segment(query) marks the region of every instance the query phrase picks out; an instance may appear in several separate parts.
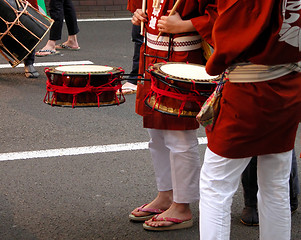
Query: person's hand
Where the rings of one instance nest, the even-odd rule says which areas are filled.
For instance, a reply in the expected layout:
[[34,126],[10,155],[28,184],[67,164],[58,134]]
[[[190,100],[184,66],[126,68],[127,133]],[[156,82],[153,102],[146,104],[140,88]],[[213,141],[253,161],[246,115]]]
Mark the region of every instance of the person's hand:
[[160,32],[169,33],[173,34],[180,33],[195,31],[195,29],[193,25],[192,24],[191,20],[182,20],[182,19],[178,12],[175,12],[173,15],[169,16],[162,16],[158,21],[157,25],[158,29]]
[[136,10],[133,15],[132,20],[131,19],[132,24],[137,25],[141,25],[141,22],[147,22],[147,17],[146,13],[143,12],[142,9],[136,9]]
[[162,16],[158,21],[157,25],[158,29],[160,32],[169,33],[174,33],[172,34],[183,32],[178,28],[180,28],[182,21],[181,17],[178,12],[174,12],[176,13],[170,16]]

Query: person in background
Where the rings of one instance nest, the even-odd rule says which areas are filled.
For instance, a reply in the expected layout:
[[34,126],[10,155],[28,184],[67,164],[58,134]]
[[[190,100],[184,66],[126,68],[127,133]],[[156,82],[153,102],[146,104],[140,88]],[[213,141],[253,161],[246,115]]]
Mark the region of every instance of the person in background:
[[[257,194],[258,190],[257,179],[257,157],[252,157],[251,161],[243,172],[241,180],[243,188],[244,194],[244,202],[245,206],[242,212],[241,219],[242,223],[248,226],[255,226],[259,225],[258,213],[257,208]],[[289,184],[290,188],[290,207],[292,214],[296,211],[298,207],[298,195],[300,191],[299,186],[298,172],[296,156],[293,149],[292,156],[292,168],[291,168]]]
[[38,78],[40,76],[39,72],[35,69],[34,65],[35,57],[35,50],[33,50],[24,60],[24,69],[26,78]]
[[[189,204],[199,199],[199,181],[200,159],[198,146],[197,131],[199,125],[195,118],[182,118],[154,111],[146,106],[144,100],[150,89],[150,81],[139,81],[137,86],[136,103],[136,112],[143,117],[143,127],[147,129],[151,139],[149,143],[149,147],[154,168],[157,185],[158,194],[152,201],[133,210],[129,216],[131,220],[145,222],[143,225],[144,229],[156,231],[190,228],[193,224],[192,215]],[[203,56],[202,37],[211,41],[211,35],[204,34],[211,28],[215,18],[214,1],[182,1],[178,6],[177,11],[174,15],[168,16],[174,4],[174,0],[157,1],[147,1],[147,14],[140,9],[135,11],[131,22],[139,27],[143,21],[145,27],[146,41],[141,48],[139,72],[148,80],[151,76],[145,69],[151,64],[167,61],[174,62],[187,62],[201,64],[205,64],[206,60]],[[172,45],[170,56],[168,54],[170,35],[178,44]],[[163,36],[157,37],[161,30]]]
[[[49,40],[43,48],[36,52],[36,56],[41,57],[55,55],[61,53],[57,50],[69,50],[76,51],[80,50],[79,44],[77,39],[77,35],[79,31],[76,14],[72,1],[73,0],[50,0],[49,5],[49,12],[50,16],[54,21],[52,28],[50,29],[50,33]],[[61,44],[56,45],[56,41],[61,40],[63,24],[64,18],[66,23],[68,32],[68,40]]]
[[227,1],[217,0],[217,11],[218,16],[211,31],[213,38],[214,52],[205,65],[208,74],[213,75],[225,73],[229,80],[225,83],[220,101],[220,110],[213,129],[206,132],[208,142],[200,176],[200,240],[223,240],[230,239],[231,208],[233,196],[239,185],[241,175],[253,156],[257,156],[258,195],[259,233],[261,240],[289,240],[291,236],[291,214],[289,192],[289,181],[291,169],[292,155],[298,127],[301,120],[301,53],[300,36],[294,34],[294,29],[301,29],[301,9],[294,6],[298,2],[291,2],[284,0],[266,0],[243,1],[231,0]]
[[[141,30],[140,26],[132,24],[132,30],[131,34],[132,38],[132,42],[134,42],[134,52],[132,65],[132,69],[130,73],[129,79],[123,84],[122,89],[123,94],[131,94],[136,93],[137,87],[137,81],[139,68],[140,50],[144,38],[141,34]],[[141,9],[142,5],[142,0],[128,0],[127,10],[128,9],[131,13],[135,13],[136,9]]]
[[[35,50],[32,51],[32,52],[28,54],[28,55],[24,60],[24,70],[26,78],[38,78],[40,74],[39,73],[35,68],[34,66],[35,58]],[[28,1],[32,6],[38,10],[39,8],[37,1],[38,0],[28,0]]]

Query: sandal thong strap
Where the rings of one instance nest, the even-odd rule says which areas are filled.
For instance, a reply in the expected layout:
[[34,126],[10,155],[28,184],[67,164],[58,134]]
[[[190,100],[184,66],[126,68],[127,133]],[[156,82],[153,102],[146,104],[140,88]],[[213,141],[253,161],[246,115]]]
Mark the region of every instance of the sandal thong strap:
[[167,222],[166,221],[174,223],[182,223],[186,221],[190,221],[188,220],[181,220],[176,218],[166,217],[158,217],[158,215],[155,216],[150,220],[155,221],[163,221]]
[[145,204],[143,205],[137,209],[139,211],[153,213],[159,214],[164,212],[164,210],[158,209],[149,208],[145,208],[146,205],[149,205],[147,204]]
[[49,49],[43,50],[42,49],[37,52],[46,52],[55,53],[57,51],[53,50],[47,50]]

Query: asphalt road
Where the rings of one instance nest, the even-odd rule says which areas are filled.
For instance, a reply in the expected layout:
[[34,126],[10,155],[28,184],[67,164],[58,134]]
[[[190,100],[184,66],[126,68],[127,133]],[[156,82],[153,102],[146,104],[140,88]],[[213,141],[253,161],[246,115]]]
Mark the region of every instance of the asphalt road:
[[[141,224],[133,223],[128,220],[128,214],[134,208],[152,200],[156,193],[153,170],[148,149],[134,150],[112,151],[121,146],[115,144],[146,143],[149,139],[146,130],[142,128],[142,118],[134,113],[135,95],[126,95],[126,102],[118,106],[81,108],[53,107],[42,102],[46,92],[46,78],[43,67],[36,67],[41,75],[38,79],[26,79],[23,74],[23,68],[0,68],[0,154],[20,152],[22,156],[14,160],[0,160],[0,240],[85,240],[99,239],[104,240],[131,240],[174,239],[172,240],[198,239],[198,203],[192,204],[195,224],[191,229],[159,233],[144,231]],[[131,21],[111,21],[109,22],[79,22],[81,32],[78,36],[81,50],[77,52],[66,51],[59,55],[36,59],[36,64],[45,63],[51,65],[59,62],[80,61],[90,61],[95,64],[122,67],[126,73],[130,73],[133,48],[131,40]],[[238,221],[243,207],[242,190],[240,186],[233,200],[231,239],[258,240],[258,227],[245,227]],[[101,152],[50,157],[26,158],[32,151],[97,146],[110,145],[107,151]],[[292,239],[297,240],[301,239],[301,214],[300,210],[292,216]],[[296,153],[300,156],[300,144],[301,128],[299,128],[296,143]],[[199,137],[204,140],[205,134],[202,127],[199,131]],[[202,157],[206,146],[204,143],[199,145]],[[7,64],[4,58],[0,58],[0,65]],[[47,39],[44,39],[39,47],[43,47]],[[301,169],[299,157],[299,175]],[[62,36],[66,36],[66,28]]]

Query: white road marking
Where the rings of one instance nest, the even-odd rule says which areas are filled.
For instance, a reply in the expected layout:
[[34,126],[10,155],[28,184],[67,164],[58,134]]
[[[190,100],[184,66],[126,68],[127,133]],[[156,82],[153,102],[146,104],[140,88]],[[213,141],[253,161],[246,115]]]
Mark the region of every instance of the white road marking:
[[[139,142],[135,143],[115,144],[107,145],[91,146],[85,147],[63,148],[57,149],[53,149],[33,151],[16,152],[6,153],[0,153],[0,161],[19,160],[31,159],[36,158],[48,158],[53,157],[70,156],[86,154],[105,153],[113,152],[128,151],[143,150],[148,149],[148,142]],[[207,144],[207,137],[202,137],[198,139],[200,145]]]
[[[34,66],[39,67],[41,67],[46,66],[44,67],[52,66],[69,65],[77,65],[90,64],[94,64],[93,62],[86,60],[84,61],[75,61],[57,62],[50,62],[34,63]],[[0,64],[0,69],[7,68],[11,68],[11,65],[9,64]],[[15,67],[24,67],[24,64],[22,63]]]
[[133,18],[96,18],[92,19],[93,18],[89,19],[79,19],[76,21],[81,22],[94,22],[109,21],[129,21]]

